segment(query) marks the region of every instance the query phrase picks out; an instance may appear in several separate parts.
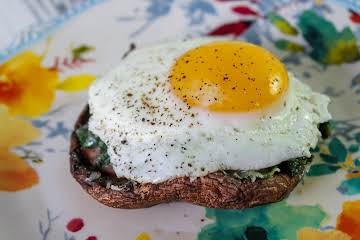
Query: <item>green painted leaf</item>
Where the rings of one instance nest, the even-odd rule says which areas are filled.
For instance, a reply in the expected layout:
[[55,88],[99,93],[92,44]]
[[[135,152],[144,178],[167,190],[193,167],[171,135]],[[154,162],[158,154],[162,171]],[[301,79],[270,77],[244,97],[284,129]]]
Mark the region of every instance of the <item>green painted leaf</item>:
[[320,152],[320,156],[323,161],[327,163],[334,164],[338,162],[338,158],[335,156],[330,155],[321,153]]
[[72,55],[74,59],[81,59],[83,54],[84,54],[88,52],[93,51],[95,48],[88,45],[84,45],[86,44],[82,45],[79,45],[81,46],[72,49],[71,52],[72,50]]
[[273,12],[271,12],[267,14],[266,18],[283,33],[289,35],[297,35],[298,33],[297,29],[293,26],[285,19],[281,16]]
[[332,130],[336,129],[337,125],[337,122],[335,120],[331,120],[329,121],[330,127],[331,131]]
[[309,150],[313,153],[316,153],[320,151],[320,149],[318,145],[313,149],[311,149]]
[[285,201],[241,210],[234,210],[210,208],[206,208],[206,217],[212,219],[211,223],[204,226],[198,234],[197,240],[281,240],[293,240],[297,239],[297,233],[299,229],[306,227],[319,228],[322,222],[327,216],[324,210],[318,205],[290,205]]
[[312,48],[310,55],[313,59],[321,63],[328,64],[338,64],[346,62],[353,62],[360,59],[360,53],[357,44],[357,39],[349,27],[345,27],[342,31],[338,32],[333,23],[330,22],[323,17],[318,15],[314,11],[306,10],[300,16],[298,25],[302,32],[304,38]]
[[338,162],[343,162],[346,160],[347,156],[347,150],[344,144],[336,137],[334,138],[333,138],[329,144],[329,150],[331,154],[337,158]]
[[282,50],[286,50],[292,52],[303,52],[305,49],[305,47],[297,43],[291,42],[287,40],[282,39],[275,41],[275,46],[280,49]]
[[360,133],[356,133],[355,138],[355,139],[359,144],[360,142]]
[[343,194],[347,195],[351,195],[360,194],[360,178],[351,178],[353,179],[348,179],[343,181],[337,189],[337,190]]
[[359,146],[356,144],[351,144],[348,149],[350,151],[348,152],[354,153],[359,151]]
[[318,176],[331,174],[337,171],[340,167],[326,164],[315,164],[311,166],[309,172],[308,170],[307,176]]
[[360,166],[360,159],[357,159],[353,160],[355,166],[358,167]]

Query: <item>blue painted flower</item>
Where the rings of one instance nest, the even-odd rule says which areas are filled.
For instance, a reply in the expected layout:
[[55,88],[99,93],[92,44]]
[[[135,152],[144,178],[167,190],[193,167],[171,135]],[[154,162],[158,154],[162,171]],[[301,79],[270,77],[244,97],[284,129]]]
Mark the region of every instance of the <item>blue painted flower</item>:
[[71,131],[71,130],[64,125],[64,122],[60,121],[56,123],[55,127],[48,127],[49,132],[47,136],[47,138],[53,138],[58,136],[62,136],[66,139],[68,138]]
[[192,0],[189,4],[185,5],[184,8],[186,12],[186,17],[190,19],[190,25],[194,25],[203,23],[205,19],[205,15],[207,14],[212,15],[217,15],[216,10],[212,4],[204,0]]
[[130,37],[134,37],[142,32],[148,28],[154,21],[160,17],[165,16],[170,12],[172,4],[173,4],[174,0],[150,0],[150,3],[146,9],[146,14],[147,14],[146,18],[146,22],[130,35]]
[[360,192],[360,178],[352,178],[350,179],[344,180],[337,189],[339,192],[345,195],[352,195],[359,194]]

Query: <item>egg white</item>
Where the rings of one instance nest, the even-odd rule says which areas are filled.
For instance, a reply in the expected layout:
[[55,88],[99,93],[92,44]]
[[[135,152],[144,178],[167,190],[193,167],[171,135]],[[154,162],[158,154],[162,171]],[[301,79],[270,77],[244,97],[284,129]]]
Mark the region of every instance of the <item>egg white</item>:
[[289,73],[289,88],[287,94],[277,103],[265,110],[249,113],[233,114],[222,114],[210,112],[196,108],[190,108],[172,93],[168,77],[172,65],[179,56],[194,47],[214,41],[211,37],[191,40],[166,43],[134,51],[115,69],[95,82],[91,87],[89,93],[89,103],[91,116],[89,120],[89,130],[96,134],[106,143],[111,162],[118,177],[124,177],[140,182],[157,183],[180,176],[199,177],[218,170],[255,170],[273,166],[290,159],[303,156],[310,156],[310,149],[316,146],[320,133],[317,127],[319,123],[328,121],[331,117],[327,109],[329,98],[313,91]]

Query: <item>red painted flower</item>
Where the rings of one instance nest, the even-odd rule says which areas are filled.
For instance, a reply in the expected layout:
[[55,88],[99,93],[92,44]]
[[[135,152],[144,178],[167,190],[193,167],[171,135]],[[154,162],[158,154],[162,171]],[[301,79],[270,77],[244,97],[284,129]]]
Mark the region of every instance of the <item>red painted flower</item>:
[[236,37],[240,36],[240,35],[250,27],[253,22],[254,21],[240,21],[236,22],[226,23],[216,28],[210,32],[209,31],[208,35],[213,36],[232,35]]
[[95,236],[90,236],[85,239],[87,240],[97,240],[97,237]]
[[259,14],[256,11],[246,6],[236,6],[232,8],[232,11],[238,14],[243,15],[253,15],[257,16]]
[[84,221],[80,218],[74,218],[72,219],[67,223],[66,227],[68,231],[72,232],[76,232],[80,231],[83,227],[84,225]]
[[360,24],[360,14],[357,13],[351,10],[350,11],[351,14],[350,19],[355,23],[356,23]]

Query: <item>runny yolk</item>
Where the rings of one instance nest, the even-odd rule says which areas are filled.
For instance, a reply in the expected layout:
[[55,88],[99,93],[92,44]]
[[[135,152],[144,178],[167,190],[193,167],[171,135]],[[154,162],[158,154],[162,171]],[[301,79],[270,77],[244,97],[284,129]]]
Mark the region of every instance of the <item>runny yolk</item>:
[[186,103],[192,107],[199,107],[210,111],[221,112],[245,112],[264,108],[277,101],[286,91],[288,87],[288,77],[287,72],[283,64],[273,55],[268,51],[258,46],[249,43],[237,41],[220,41],[204,45],[198,47],[190,50],[178,58],[172,68],[169,78],[173,92]]

